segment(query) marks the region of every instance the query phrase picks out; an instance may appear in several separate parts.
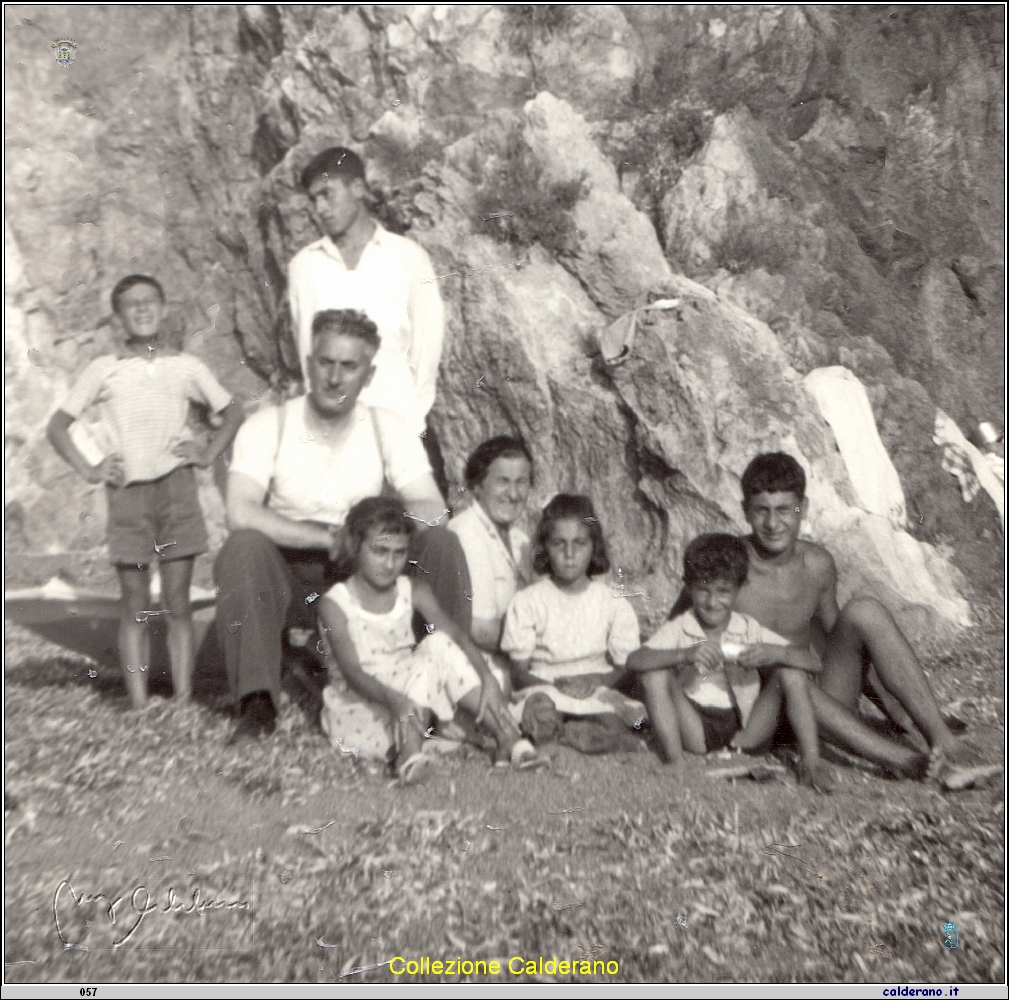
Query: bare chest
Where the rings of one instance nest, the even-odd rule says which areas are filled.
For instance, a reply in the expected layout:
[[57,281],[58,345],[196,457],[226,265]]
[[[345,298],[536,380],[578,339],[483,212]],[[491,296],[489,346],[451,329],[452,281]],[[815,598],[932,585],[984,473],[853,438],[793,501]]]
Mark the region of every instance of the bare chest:
[[819,582],[801,566],[764,571],[751,566],[749,578],[740,591],[736,603],[736,610],[753,617],[765,627],[794,642],[801,644],[808,642],[810,620],[816,611],[819,599]]

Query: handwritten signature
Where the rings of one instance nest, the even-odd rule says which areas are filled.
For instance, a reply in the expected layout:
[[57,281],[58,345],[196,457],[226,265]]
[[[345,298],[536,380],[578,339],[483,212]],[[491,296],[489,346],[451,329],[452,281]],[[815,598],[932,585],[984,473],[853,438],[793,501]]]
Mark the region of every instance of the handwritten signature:
[[[129,909],[126,913],[137,918],[121,937],[113,940],[113,947],[120,947],[134,936],[147,915],[152,912],[194,914],[201,916],[208,910],[227,909],[251,910],[251,903],[240,900],[201,900],[201,888],[192,890],[190,903],[178,899],[175,888],[171,887],[167,890],[164,906],[159,906],[145,885],[138,885],[129,896]],[[59,906],[67,891],[75,906],[80,906],[85,903],[106,903],[106,913],[111,924],[117,925],[118,909],[127,897],[121,895],[114,899],[103,893],[92,894],[76,891],[69,880],[63,879],[56,888],[53,898],[53,916],[58,936],[65,950],[82,947],[68,940],[60,921]]]

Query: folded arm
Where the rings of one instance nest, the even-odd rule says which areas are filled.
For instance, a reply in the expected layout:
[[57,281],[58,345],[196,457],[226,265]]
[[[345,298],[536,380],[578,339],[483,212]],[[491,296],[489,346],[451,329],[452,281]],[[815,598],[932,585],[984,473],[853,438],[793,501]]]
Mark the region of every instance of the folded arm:
[[229,530],[251,529],[260,531],[279,546],[298,549],[327,549],[332,554],[340,534],[339,529],[309,521],[295,521],[275,512],[265,505],[267,490],[245,473],[233,471],[229,474],[227,496],[227,521]]

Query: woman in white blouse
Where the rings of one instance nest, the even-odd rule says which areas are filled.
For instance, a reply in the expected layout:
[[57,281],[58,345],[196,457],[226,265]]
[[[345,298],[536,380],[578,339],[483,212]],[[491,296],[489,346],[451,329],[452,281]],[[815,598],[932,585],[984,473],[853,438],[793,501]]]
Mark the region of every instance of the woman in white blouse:
[[[525,510],[532,484],[532,462],[530,453],[522,441],[514,437],[500,436],[484,442],[469,456],[465,472],[465,486],[475,497],[471,506],[450,521],[448,528],[458,536],[466,558],[472,590],[472,615],[471,636],[478,646],[497,660],[500,656],[499,646],[504,617],[513,595],[532,580],[529,537],[516,525]],[[507,673],[507,656],[499,660]]]

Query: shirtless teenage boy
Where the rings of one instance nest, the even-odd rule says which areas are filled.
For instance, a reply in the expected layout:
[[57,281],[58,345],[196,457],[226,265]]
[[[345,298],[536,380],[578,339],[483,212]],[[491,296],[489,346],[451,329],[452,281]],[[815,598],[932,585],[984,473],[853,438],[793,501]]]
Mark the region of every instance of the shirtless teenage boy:
[[[914,652],[887,609],[873,597],[854,598],[839,610],[836,593],[837,575],[833,558],[824,547],[797,538],[807,509],[805,474],[795,459],[784,453],[761,454],[751,461],[742,477],[744,515],[753,532],[746,540],[750,562],[749,576],[738,595],[736,609],[757,619],[761,624],[794,643],[809,647],[811,618],[817,617],[827,638],[818,685],[809,686],[821,737],[850,749],[898,775],[913,778],[924,777],[931,761],[939,778],[976,761],[960,760],[970,749],[949,731]],[[914,727],[927,742],[931,755],[885,738],[864,724],[857,715],[858,700],[868,680],[891,719],[915,737]]]

